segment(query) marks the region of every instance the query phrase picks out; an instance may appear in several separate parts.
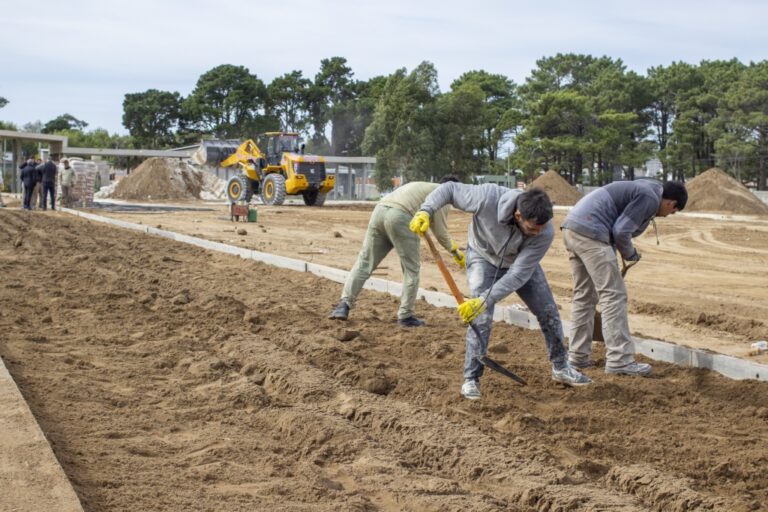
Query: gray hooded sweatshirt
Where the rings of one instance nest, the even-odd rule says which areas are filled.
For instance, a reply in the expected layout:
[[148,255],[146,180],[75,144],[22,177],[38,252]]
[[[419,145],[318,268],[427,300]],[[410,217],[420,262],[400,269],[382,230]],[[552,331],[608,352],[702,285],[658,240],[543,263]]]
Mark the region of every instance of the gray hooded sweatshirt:
[[657,213],[662,198],[663,186],[660,182],[649,180],[614,182],[595,190],[579,200],[563,222],[561,228],[571,230],[588,238],[615,245],[624,259],[633,259],[636,252],[631,239],[643,233]]
[[524,236],[513,219],[521,190],[505,188],[494,184],[470,185],[453,182],[448,182],[441,185],[427,196],[420,209],[431,215],[448,203],[460,210],[473,213],[473,218],[468,231],[468,245],[472,252],[476,252],[495,267],[501,263],[501,268],[509,269],[494,286],[488,300],[495,303],[516,291],[529,280],[550,246],[554,237],[554,228],[550,220],[538,236]]

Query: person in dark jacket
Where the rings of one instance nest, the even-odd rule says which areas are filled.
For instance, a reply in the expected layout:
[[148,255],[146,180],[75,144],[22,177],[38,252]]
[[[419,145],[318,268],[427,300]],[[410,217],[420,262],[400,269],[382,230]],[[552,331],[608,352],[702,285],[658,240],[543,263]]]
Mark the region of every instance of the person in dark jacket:
[[43,210],[47,210],[47,197],[50,197],[51,201],[51,209],[55,211],[56,179],[58,171],[58,167],[50,157],[45,163],[37,168],[41,172],[42,178],[41,206]]
[[572,271],[574,284],[569,359],[570,365],[580,368],[592,367],[591,350],[596,305],[600,303],[602,310],[602,326],[606,352],[605,373],[646,376],[651,372],[651,365],[636,362],[634,345],[628,326],[627,293],[615,253],[617,249],[625,266],[631,266],[641,259],[631,240],[643,233],[655,217],[665,217],[683,209],[687,201],[687,192],[683,183],[648,180],[615,182],[595,190],[581,199],[567,215],[561,226]]
[[33,159],[29,159],[26,163],[20,166],[21,171],[20,176],[24,188],[23,201],[23,209],[31,210],[31,201],[36,181],[37,172],[35,163]]

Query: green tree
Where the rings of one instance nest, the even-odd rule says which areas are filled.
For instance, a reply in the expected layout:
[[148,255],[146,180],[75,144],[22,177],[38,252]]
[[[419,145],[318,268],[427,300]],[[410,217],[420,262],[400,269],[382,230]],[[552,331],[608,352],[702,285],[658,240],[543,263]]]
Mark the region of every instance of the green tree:
[[292,132],[306,133],[309,120],[307,109],[308,101],[308,94],[312,84],[310,80],[303,77],[301,71],[295,70],[274,79],[267,88],[269,101],[268,105],[270,113],[279,119],[281,130]]
[[46,123],[42,129],[42,133],[46,133],[49,134],[59,132],[65,130],[75,130],[82,131],[88,126],[87,122],[78,119],[71,115],[72,114],[65,113]]
[[456,175],[463,181],[469,181],[473,175],[487,173],[489,169],[489,157],[486,152],[488,140],[489,114],[487,107],[487,95],[480,85],[467,80],[464,84],[456,86],[453,91],[437,97],[435,108],[434,140],[435,146],[434,162],[427,169],[430,173],[430,177],[439,178],[441,174],[450,173]]
[[483,132],[478,147],[473,148],[482,159],[481,168],[492,171],[492,164],[497,160],[499,146],[503,138],[507,124],[502,121],[504,114],[516,104],[516,85],[505,76],[498,74],[491,74],[481,70],[466,72],[451,84],[451,90],[456,91],[465,86],[474,85],[482,91],[484,97],[475,114],[482,118]]
[[182,98],[178,92],[169,92],[150,89],[144,92],[126,94],[124,98],[122,123],[137,143],[144,147],[157,148],[167,147],[176,141],[175,134],[179,127],[182,117]]
[[766,191],[766,167],[768,163],[768,61],[750,64],[741,74],[738,81],[727,91],[724,100],[726,110],[724,114],[728,120],[731,136],[740,135],[738,147],[742,148],[745,152],[753,154],[756,159],[756,173],[757,189]]
[[333,106],[332,115],[332,129],[331,150],[334,155],[362,156],[362,146],[366,129],[372,122],[376,106],[382,96],[388,77],[378,76],[366,81],[355,81],[352,85],[352,97],[344,100]]
[[388,77],[375,111],[372,122],[366,130],[363,145],[364,154],[377,156],[376,180],[379,190],[391,190],[393,177],[401,174],[406,182],[422,179],[428,179],[433,172],[435,149],[434,123],[436,110],[435,105],[439,90],[437,82],[437,72],[430,62],[423,62],[408,74],[404,67]]
[[218,66],[206,72],[199,78],[193,91],[182,103],[184,130],[194,130],[200,133],[212,134],[221,138],[240,138],[250,135],[253,131],[270,124],[270,119],[265,115],[266,97],[266,86],[257,76],[250,73],[246,67],[225,64]]
[[521,102],[518,107],[505,113],[502,119],[504,129],[515,128],[514,160],[530,174],[541,165],[557,170],[575,184],[580,178],[584,168],[590,173],[590,182],[600,184],[609,179],[615,168],[625,169],[631,177],[634,167],[650,154],[650,145],[645,141],[649,119],[648,110],[651,99],[644,79],[635,73],[627,72],[621,60],[577,54],[559,54],[554,57],[541,59],[524,85],[520,87]]
[[345,111],[341,106],[353,100],[355,91],[352,69],[347,66],[347,60],[341,56],[321,60],[320,70],[315,77],[314,83],[309,88],[307,106],[309,121],[313,128],[312,140],[314,147],[323,148],[327,151],[336,152],[336,147],[326,139],[326,126],[330,121],[332,130],[331,140],[334,140],[333,132],[336,126],[336,113]]

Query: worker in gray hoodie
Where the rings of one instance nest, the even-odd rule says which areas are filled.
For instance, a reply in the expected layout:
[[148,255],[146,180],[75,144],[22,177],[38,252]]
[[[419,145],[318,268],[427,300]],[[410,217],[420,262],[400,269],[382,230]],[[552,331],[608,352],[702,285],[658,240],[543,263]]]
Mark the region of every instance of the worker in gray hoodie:
[[468,233],[468,242],[465,254],[468,284],[472,297],[459,305],[458,312],[465,324],[472,323],[481,335],[477,336],[474,329],[468,328],[465,343],[464,382],[460,393],[466,398],[475,400],[481,398],[479,383],[484,367],[478,359],[486,355],[491,332],[494,305],[515,291],[537,319],[541,328],[551,364],[553,380],[571,386],[588,385],[592,381],[567,363],[567,351],[563,343],[563,330],[557,306],[540,263],[551,244],[554,237],[552,202],[544,191],[536,188],[526,191],[505,188],[494,184],[468,185],[457,183],[445,183],[429,194],[411,222],[411,230],[420,234],[426,231],[435,212],[447,204],[473,214]]
[[572,270],[574,284],[569,355],[570,365],[583,369],[594,366],[591,355],[595,311],[597,303],[601,304],[602,328],[606,351],[605,373],[647,376],[653,368],[649,364],[636,362],[634,357],[635,349],[629,330],[627,308],[627,292],[616,255],[617,249],[625,267],[636,264],[641,257],[631,240],[643,233],[655,217],[664,217],[684,209],[688,196],[684,184],[676,182],[660,182],[652,180],[614,182],[596,190],[581,199],[568,214],[561,227]]

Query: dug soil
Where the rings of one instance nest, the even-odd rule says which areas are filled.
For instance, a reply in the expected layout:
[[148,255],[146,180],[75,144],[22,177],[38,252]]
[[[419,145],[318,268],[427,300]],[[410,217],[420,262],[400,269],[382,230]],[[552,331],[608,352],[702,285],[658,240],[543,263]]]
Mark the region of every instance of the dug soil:
[[686,184],[689,195],[686,211],[714,212],[731,213],[751,215],[768,215],[768,206],[738,181],[718,168],[712,168],[695,177]]
[[365,291],[347,324],[325,319],[340,294],[341,285],[313,277],[55,213],[0,210],[0,301],[0,354],[23,393],[87,511],[418,510],[758,510],[768,503],[768,384],[751,381],[732,381],[713,373],[656,363],[652,378],[639,379],[605,375],[600,369],[587,371],[596,383],[577,390],[552,383],[540,333],[496,325],[489,354],[529,380],[526,388],[496,374],[486,374],[481,381],[483,400],[473,403],[459,397],[464,332],[453,311],[418,304],[427,327],[402,330],[393,322],[398,299]]
[[223,198],[225,183],[213,174],[194,168],[180,159],[166,158],[149,158],[143,162],[127,176],[117,182],[113,192],[100,196],[126,200],[152,201],[163,200],[207,199]]
[[531,183],[528,188],[541,188],[546,192],[555,205],[566,206],[574,206],[582,196],[580,192],[554,170],[549,170]]
[[[684,213],[657,220],[658,242],[652,227],[633,241],[644,258],[627,274],[626,281],[629,294],[630,324],[633,333],[639,336],[669,341],[768,363],[768,354],[749,356],[750,343],[768,338],[768,290],[764,271],[768,262],[768,218],[756,217],[751,220],[741,220],[701,218]],[[321,208],[308,208],[304,206],[258,206],[258,223],[231,223],[225,206],[206,204],[212,211],[149,213],[97,212],[120,220],[156,226],[189,235],[347,270],[352,267],[362,244],[373,205],[362,203],[340,205],[332,202]],[[556,208],[554,221],[557,235],[542,264],[565,319],[569,319],[572,288],[571,270],[559,229],[566,212]],[[422,248],[421,287],[451,293],[424,243]],[[470,215],[453,209],[448,216],[449,231],[462,248],[466,245]],[[400,263],[393,250],[374,273],[374,277],[402,282]],[[443,253],[460,289],[468,295],[465,272],[454,265],[449,255]],[[506,303],[520,303],[514,294]]]

